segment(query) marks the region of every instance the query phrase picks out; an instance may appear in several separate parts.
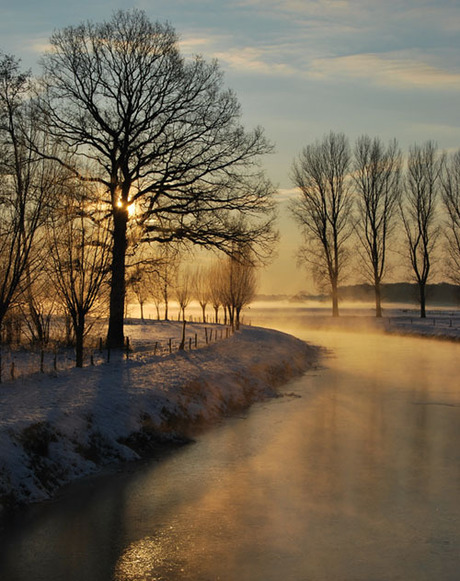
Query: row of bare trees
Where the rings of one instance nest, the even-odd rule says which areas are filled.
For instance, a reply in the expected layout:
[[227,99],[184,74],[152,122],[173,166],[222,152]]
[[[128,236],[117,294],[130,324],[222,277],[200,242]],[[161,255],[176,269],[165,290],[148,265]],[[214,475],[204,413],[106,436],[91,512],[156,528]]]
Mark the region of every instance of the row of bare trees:
[[251,248],[251,263],[269,255],[275,238],[273,188],[261,169],[260,158],[273,150],[260,127],[248,132],[241,124],[240,106],[234,93],[226,88],[218,64],[205,62],[200,56],[187,61],[180,53],[176,33],[170,25],[150,21],[142,10],[117,11],[109,20],[101,23],[88,22],[56,31],[50,40],[50,48],[41,60],[42,74],[37,79],[22,70],[15,56],[0,54],[0,332],[6,317],[13,307],[24,312],[31,334],[39,341],[46,341],[51,315],[58,308],[70,317],[77,343],[77,365],[81,365],[84,335],[90,312],[108,310],[107,346],[116,348],[124,345],[123,328],[127,282],[142,302],[145,289],[141,282],[148,272],[162,281],[162,301],[166,306],[176,255],[197,244],[201,248],[218,250],[235,262],[234,248]]
[[320,283],[327,281],[331,291],[333,316],[339,315],[339,284],[346,275],[354,253],[358,257],[361,270],[375,289],[376,317],[382,317],[381,285],[388,268],[388,251],[390,247],[407,258],[419,289],[420,313],[423,319],[426,315],[426,286],[431,274],[436,252],[443,241],[445,249],[445,268],[443,274],[455,284],[460,284],[460,151],[450,154],[439,151],[433,141],[412,145],[405,160],[395,139],[386,145],[378,138],[363,136],[357,139],[353,148],[344,134],[331,132],[322,139],[305,147],[292,166],[292,180],[302,193],[291,205],[292,213],[302,229],[305,243],[299,251],[299,260],[310,265],[316,280]]
[[207,321],[207,308],[212,309],[214,322],[219,323],[219,312],[223,311],[223,322],[235,328],[239,327],[241,310],[254,299],[257,285],[256,266],[248,251],[242,252],[235,252],[229,256],[215,260],[206,266],[201,265],[194,269],[180,264],[178,255],[169,249],[166,262],[165,257],[157,257],[149,262],[147,268],[137,264],[128,278],[128,294],[139,303],[141,319],[144,319],[144,305],[148,303],[156,305],[157,319],[161,319],[160,308],[164,309],[163,319],[168,320],[170,299],[174,299],[178,304],[181,318],[185,320],[187,307],[195,300],[201,308],[203,322]]

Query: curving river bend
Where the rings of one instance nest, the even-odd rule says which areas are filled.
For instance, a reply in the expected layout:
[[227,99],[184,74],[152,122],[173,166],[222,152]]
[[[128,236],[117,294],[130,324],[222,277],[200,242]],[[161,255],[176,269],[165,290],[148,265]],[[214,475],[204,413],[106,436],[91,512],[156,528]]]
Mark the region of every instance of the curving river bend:
[[321,367],[283,387],[284,397],[257,404],[243,416],[234,418],[199,436],[196,443],[182,448],[160,462],[150,462],[133,470],[75,485],[71,493],[52,503],[30,508],[0,529],[0,580],[5,581],[161,581],[458,581],[460,574],[460,344],[421,339],[296,328],[280,319],[268,323],[330,350]]

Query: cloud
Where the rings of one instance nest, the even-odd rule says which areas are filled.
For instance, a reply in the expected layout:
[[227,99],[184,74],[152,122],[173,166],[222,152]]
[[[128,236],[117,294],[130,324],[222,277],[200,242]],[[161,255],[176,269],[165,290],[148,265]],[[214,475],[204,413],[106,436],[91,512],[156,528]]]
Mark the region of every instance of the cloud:
[[198,52],[208,51],[212,50],[213,46],[218,43],[223,41],[227,38],[223,35],[219,36],[208,33],[204,33],[199,36],[185,36],[179,39],[179,45],[182,52],[186,54],[195,54]]
[[313,79],[330,79],[334,80],[346,78],[353,79],[366,79],[377,85],[394,88],[414,88],[447,89],[460,90],[460,72],[447,70],[425,61],[421,58],[417,58],[403,53],[386,53],[382,54],[372,53],[363,53],[353,55],[324,58],[316,58],[312,60],[308,74]]
[[224,63],[231,68],[246,73],[254,73],[273,76],[289,76],[298,74],[298,70],[287,62],[276,62],[272,59],[271,50],[252,46],[250,47],[235,48],[224,51],[214,53],[214,55],[220,62]]
[[282,188],[278,189],[276,198],[278,202],[288,201],[294,198],[298,197],[300,190],[296,187],[294,188]]

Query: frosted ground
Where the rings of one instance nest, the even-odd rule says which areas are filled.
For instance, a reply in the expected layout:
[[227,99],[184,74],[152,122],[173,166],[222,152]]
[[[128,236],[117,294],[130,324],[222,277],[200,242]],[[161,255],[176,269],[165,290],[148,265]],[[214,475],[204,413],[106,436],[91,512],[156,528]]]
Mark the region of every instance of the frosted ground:
[[[276,387],[313,365],[317,359],[318,349],[291,336],[273,330],[247,327],[227,337],[226,328],[217,325],[187,324],[186,351],[175,351],[182,332],[182,324],[178,322],[151,322],[144,324],[130,324],[125,327],[132,349],[128,360],[125,353],[111,353],[110,363],[103,360],[80,369],[47,369],[4,382],[0,387],[0,506],[39,501],[49,498],[63,485],[73,480],[96,472],[105,466],[138,459],[144,453],[153,454],[163,442],[183,442],[198,429],[256,401],[276,394]],[[173,350],[169,354],[169,340]]]
[[0,506],[48,499],[62,486],[75,479],[96,473],[104,467],[138,459],[144,454],[154,455],[163,444],[183,442],[201,428],[257,400],[276,395],[276,387],[316,364],[320,353],[319,349],[284,333],[256,326],[281,316],[288,328],[291,319],[293,332],[298,325],[314,328],[329,326],[346,330],[424,335],[451,340],[460,340],[460,312],[456,310],[432,310],[423,322],[415,309],[395,307],[387,309],[382,321],[375,321],[371,309],[351,307],[343,309],[339,320],[332,320],[326,309],[255,303],[245,314],[246,325],[233,335],[222,325],[188,323],[184,351],[176,351],[182,330],[181,322],[131,321],[124,330],[130,338],[131,354],[113,353],[108,363],[106,353],[95,354],[93,366],[88,363],[83,369],[72,369],[70,358],[55,370],[48,359],[43,374],[21,361],[20,354],[16,354],[16,380],[7,379],[0,387]]

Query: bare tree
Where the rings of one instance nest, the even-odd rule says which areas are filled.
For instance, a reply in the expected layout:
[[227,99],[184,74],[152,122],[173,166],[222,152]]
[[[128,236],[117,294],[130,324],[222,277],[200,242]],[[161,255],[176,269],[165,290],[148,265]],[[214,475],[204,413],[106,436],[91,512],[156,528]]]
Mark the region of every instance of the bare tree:
[[232,301],[231,302],[231,321],[235,326],[239,330],[242,309],[253,301],[255,296],[257,283],[255,267],[251,261],[245,260],[239,260],[229,257],[228,261],[230,285]]
[[140,316],[142,321],[144,321],[144,304],[151,298],[153,289],[152,276],[150,272],[141,263],[136,263],[129,271],[127,279],[127,291],[131,290],[138,302],[140,309]]
[[256,273],[256,265],[249,246],[235,245],[232,255],[218,261],[211,271],[212,274],[213,292],[217,298],[218,306],[222,305],[228,314],[228,319],[230,324],[238,329],[240,325],[240,318],[242,309],[254,299],[257,284]]
[[395,139],[385,147],[380,139],[361,136],[355,144],[353,178],[357,195],[358,217],[356,224],[356,230],[360,244],[362,248],[363,265],[366,276],[373,285],[375,294],[376,316],[382,317],[381,296],[381,285],[387,265],[387,243],[395,223],[400,195],[401,154]]
[[164,320],[169,320],[169,303],[171,291],[177,276],[177,274],[180,264],[179,252],[177,246],[171,243],[169,244],[162,244],[159,246],[155,270],[157,289],[157,293],[161,298],[164,308]]
[[214,321],[217,325],[219,321],[219,309],[224,305],[223,300],[224,302],[222,287],[223,289],[223,271],[221,261],[216,261],[209,269],[208,276],[209,274],[209,282],[210,302],[212,305],[214,312]]
[[84,339],[87,330],[88,316],[96,307],[100,307],[103,299],[103,285],[107,278],[109,270],[110,248],[110,232],[105,223],[96,219],[98,212],[97,203],[92,200],[91,192],[86,191],[82,184],[69,183],[67,191],[63,191],[61,201],[49,223],[50,254],[52,258],[52,269],[51,273],[61,300],[71,319],[76,341],[76,367],[83,367]]
[[[273,205],[272,196],[274,189],[258,168],[259,157],[273,150],[260,128],[248,133],[240,124],[240,108],[234,93],[224,88],[222,74],[215,62],[209,64],[199,57],[187,62],[180,56],[176,34],[170,25],[150,22],[143,11],[117,11],[110,20],[99,24],[89,22],[55,32],[50,40],[51,50],[42,58],[44,72],[41,103],[50,136],[67,145],[74,154],[73,170],[80,178],[97,181],[106,192],[113,219],[113,248],[111,270],[111,290],[108,341],[113,348],[123,346],[126,239],[130,205],[136,205],[136,220],[144,229],[145,239],[162,242],[188,240],[199,245],[229,249],[234,240],[257,240],[262,248],[268,248],[272,240]],[[234,213],[250,216],[246,230],[235,228]],[[82,172],[77,161],[91,159],[96,169],[89,175]]]
[[190,302],[192,298],[193,292],[193,279],[191,274],[189,270],[183,269],[177,272],[175,283],[175,296],[180,308],[180,313],[184,322],[185,320],[185,311]]
[[291,204],[291,212],[303,231],[305,243],[299,254],[300,260],[312,265],[314,277],[318,280],[327,280],[331,288],[333,317],[339,315],[338,298],[338,288],[347,258],[346,243],[352,232],[351,222],[352,200],[350,192],[348,176],[351,160],[350,146],[345,135],[331,132],[321,140],[305,147],[298,159],[292,165],[292,180],[300,190],[302,196]]
[[49,190],[46,178],[45,164],[39,163],[28,147],[29,140],[37,138],[33,116],[29,104],[29,74],[20,72],[19,63],[13,56],[0,54],[0,239],[0,329],[7,311],[20,290],[25,290],[24,275],[28,267],[30,273],[38,264],[38,260],[33,260],[32,248],[44,219]]
[[445,233],[447,244],[447,253],[446,276],[455,284],[460,285],[460,149],[446,158],[441,175],[442,193],[442,198],[447,215],[447,229]]
[[439,237],[439,226],[436,219],[437,201],[440,185],[439,181],[442,159],[437,153],[436,145],[429,141],[422,145],[415,145],[410,148],[404,186],[404,197],[400,206],[402,219],[406,236],[407,247],[412,268],[419,291],[420,313],[421,318],[426,318],[426,285],[431,271],[433,254]]
[[193,293],[194,297],[198,302],[202,311],[202,320],[204,324],[206,321],[206,308],[211,299],[211,291],[210,268],[198,267],[194,273],[193,280]]
[[[57,312],[58,303],[53,280],[49,277],[49,273],[46,265],[49,263],[49,257],[42,256],[44,253],[40,252],[40,259],[34,257],[33,262],[40,260],[40,268],[35,268],[32,274],[28,268],[24,277],[24,289],[21,294],[21,299],[19,303],[27,331],[33,343],[44,346],[49,343],[51,336],[51,324],[52,318]],[[45,243],[43,249],[47,248]]]

